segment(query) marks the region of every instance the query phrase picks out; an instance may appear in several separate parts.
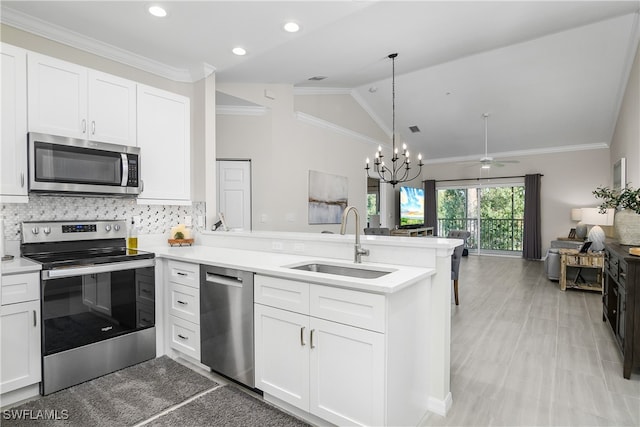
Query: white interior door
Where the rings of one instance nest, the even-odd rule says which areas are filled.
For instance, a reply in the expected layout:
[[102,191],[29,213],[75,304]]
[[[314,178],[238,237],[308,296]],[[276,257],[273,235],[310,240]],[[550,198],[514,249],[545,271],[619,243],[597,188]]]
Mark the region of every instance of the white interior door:
[[227,225],[230,229],[245,230],[251,230],[251,163],[247,160],[220,160],[216,162],[217,164],[217,201],[218,211],[223,213]]

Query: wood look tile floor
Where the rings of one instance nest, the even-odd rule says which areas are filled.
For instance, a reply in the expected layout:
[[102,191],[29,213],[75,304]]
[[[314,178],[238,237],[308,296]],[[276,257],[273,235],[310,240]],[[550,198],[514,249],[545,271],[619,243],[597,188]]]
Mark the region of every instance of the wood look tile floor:
[[601,294],[574,290],[560,291],[557,283],[546,279],[543,263],[515,258],[484,256],[470,256],[462,259],[459,286],[460,306],[452,305],[451,346],[451,390],[454,404],[446,417],[431,414],[425,421],[425,425],[436,426],[640,426],[640,373],[635,372],[628,381],[622,377],[622,359],[608,324],[602,321]]

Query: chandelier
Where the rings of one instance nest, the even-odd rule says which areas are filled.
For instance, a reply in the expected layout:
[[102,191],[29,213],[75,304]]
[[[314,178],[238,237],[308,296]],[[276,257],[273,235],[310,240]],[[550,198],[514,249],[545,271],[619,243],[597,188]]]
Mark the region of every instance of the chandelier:
[[399,54],[393,53],[387,56],[392,60],[392,156],[390,165],[385,165],[383,158],[381,145],[375,155],[373,167],[374,177],[370,175],[370,161],[367,157],[366,164],[367,177],[378,178],[381,182],[390,184],[394,187],[399,183],[410,181],[416,178],[420,175],[423,165],[421,153],[418,156],[418,168],[414,176],[410,176],[411,165],[411,161],[409,153],[405,144],[402,145],[402,152],[400,155],[396,146],[395,123],[395,59]]

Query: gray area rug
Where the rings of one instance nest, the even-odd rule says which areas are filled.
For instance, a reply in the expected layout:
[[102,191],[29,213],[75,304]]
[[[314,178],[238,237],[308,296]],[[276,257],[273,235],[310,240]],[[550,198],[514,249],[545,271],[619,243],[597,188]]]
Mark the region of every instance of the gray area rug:
[[2,415],[1,426],[32,426],[36,425],[59,426],[94,426],[98,427],[131,426],[147,419],[201,392],[217,386],[216,382],[178,363],[167,357],[163,356],[66,389],[10,409],[13,414],[21,414],[23,419],[7,418],[6,410]]
[[233,386],[224,386],[208,393],[144,425],[146,427],[172,427],[176,426],[187,427],[214,426],[272,427],[285,427],[308,426],[308,424],[273,407],[269,404],[253,397]]

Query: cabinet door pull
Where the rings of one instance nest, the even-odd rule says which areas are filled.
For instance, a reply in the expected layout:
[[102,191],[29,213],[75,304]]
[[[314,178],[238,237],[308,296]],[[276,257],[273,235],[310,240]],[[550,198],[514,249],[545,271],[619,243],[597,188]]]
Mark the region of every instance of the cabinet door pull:
[[627,276],[625,272],[621,272],[620,271],[619,276],[622,279],[626,279],[626,275]]
[[187,274],[182,272],[177,272],[176,274],[180,276],[187,276]]
[[306,344],[306,342],[304,340],[304,332],[305,328],[303,325],[300,330],[300,342],[301,346],[305,346]]
[[95,121],[92,121],[92,135],[95,135],[96,126],[95,125]]
[[21,172],[20,175],[20,182],[21,187],[24,187],[25,183],[25,181],[24,172]]
[[37,315],[36,310],[33,310],[33,326],[36,327],[37,327]]
[[83,119],[82,122],[82,133],[86,133],[86,119]]
[[188,340],[188,337],[187,337],[183,335],[179,334],[177,335],[180,339],[184,340]]
[[148,289],[141,289],[141,292],[148,294],[151,294],[151,291]]
[[316,330],[312,329],[310,332],[310,348],[315,348],[314,341],[313,342],[314,332]]
[[188,303],[180,300],[177,300],[178,303],[182,305],[188,305]]

